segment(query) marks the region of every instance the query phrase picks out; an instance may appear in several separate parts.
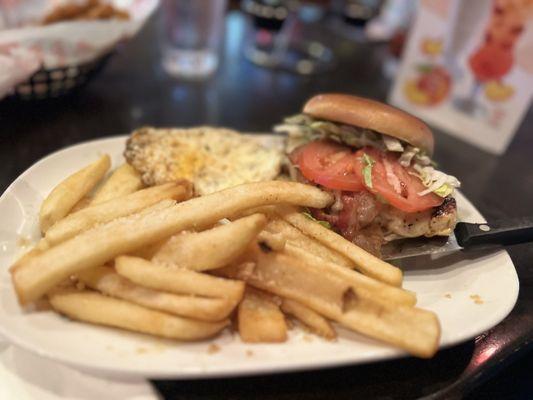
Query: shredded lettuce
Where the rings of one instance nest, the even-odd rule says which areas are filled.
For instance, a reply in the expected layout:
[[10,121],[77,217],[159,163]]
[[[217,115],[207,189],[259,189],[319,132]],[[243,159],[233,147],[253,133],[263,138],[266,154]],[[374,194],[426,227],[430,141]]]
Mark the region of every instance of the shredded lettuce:
[[365,184],[367,187],[371,188],[373,187],[372,180],[372,170],[374,163],[375,165],[375,160],[367,154],[363,152],[363,160],[365,164],[365,165],[362,171]]
[[446,183],[441,186],[433,191],[433,192],[439,196],[444,198],[453,193],[454,189],[453,187]]
[[285,118],[284,121],[285,124],[295,125],[308,124],[312,123],[314,120],[313,118],[305,114],[296,114]]
[[309,127],[314,130],[329,132],[329,133],[338,135],[342,132],[341,131],[340,127],[336,124],[330,122],[324,121],[317,121],[310,123]]
[[382,138],[385,146],[388,151],[398,152],[402,152],[404,151],[404,147],[401,142],[401,141],[397,139],[387,135],[382,135]]
[[275,132],[287,134],[287,142],[286,151],[290,152],[301,145],[313,140],[325,139],[326,138],[340,143],[344,143],[357,148],[371,146],[382,150],[386,150],[386,146],[382,138],[382,135],[368,129],[360,128],[321,120],[317,120],[304,114],[300,114],[285,119],[283,123],[274,127]]
[[460,181],[452,175],[448,175],[441,171],[436,170],[433,166],[422,166],[414,163],[413,168],[417,173],[422,182],[427,188],[417,194],[423,196],[432,192],[442,197],[445,197],[453,193],[454,189],[460,187]]
[[321,220],[317,220],[317,219],[313,217],[311,213],[307,211],[301,213],[303,214],[303,215],[317,223],[328,229],[331,229],[331,225],[329,222]]
[[399,162],[402,166],[406,167],[410,166],[413,159],[420,151],[420,149],[412,146],[407,146],[407,147],[404,152],[403,152],[399,158]]
[[422,166],[426,166],[431,165],[435,167],[436,163],[423,151],[419,148],[412,146],[408,145],[402,153],[399,158],[399,162],[402,166],[407,167],[414,163],[418,164]]

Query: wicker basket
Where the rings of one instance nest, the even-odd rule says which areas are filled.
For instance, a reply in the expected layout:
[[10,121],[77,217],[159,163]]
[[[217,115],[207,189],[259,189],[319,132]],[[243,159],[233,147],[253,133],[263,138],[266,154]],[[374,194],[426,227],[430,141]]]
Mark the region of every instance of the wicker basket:
[[105,64],[114,52],[110,52],[98,58],[82,64],[76,65],[72,65],[51,69],[40,69],[31,76],[28,81],[17,85],[9,97],[14,99],[25,100],[41,100],[60,97],[76,90],[82,87],[103,68]]

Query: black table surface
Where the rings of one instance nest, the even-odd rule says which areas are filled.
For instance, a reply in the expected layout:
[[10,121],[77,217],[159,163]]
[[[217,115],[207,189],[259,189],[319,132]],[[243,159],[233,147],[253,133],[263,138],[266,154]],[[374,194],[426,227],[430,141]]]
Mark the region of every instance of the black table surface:
[[[42,157],[65,146],[95,138],[127,133],[140,126],[191,126],[205,124],[229,127],[248,132],[265,132],[285,116],[297,112],[307,98],[319,92],[344,92],[384,100],[391,83],[381,75],[381,66],[386,55],[385,46],[359,44],[338,37],[332,42],[340,61],[334,72],[312,77],[303,77],[284,72],[259,68],[244,60],[241,49],[246,33],[243,16],[233,11],[228,17],[222,63],[217,75],[205,82],[184,82],[170,78],[160,68],[156,23],[153,19],[138,36],[122,47],[99,76],[81,91],[62,99],[37,103],[0,102],[0,192],[22,172]],[[439,352],[432,360],[404,359],[367,365],[269,376],[201,381],[159,381],[154,383],[163,398],[181,399],[240,398],[244,399],[395,398],[500,398],[527,399],[533,391],[533,356],[530,352],[533,332],[533,245],[526,244],[507,247],[520,278],[520,295],[514,310],[502,323],[475,339]],[[444,170],[457,176],[463,183],[462,191],[488,219],[531,215],[533,200],[533,114],[530,110],[506,153],[498,158],[436,130],[436,160]]]

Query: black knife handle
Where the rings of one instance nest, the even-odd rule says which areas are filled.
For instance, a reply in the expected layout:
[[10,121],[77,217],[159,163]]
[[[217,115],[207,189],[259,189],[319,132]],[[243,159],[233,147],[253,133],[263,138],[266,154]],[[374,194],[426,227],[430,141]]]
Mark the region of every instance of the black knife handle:
[[502,245],[509,245],[529,242],[533,241],[533,217],[524,217],[520,218],[512,218],[504,220],[491,221],[490,223],[479,224],[465,223],[461,222],[457,224],[454,232],[460,246],[466,249],[479,246]]

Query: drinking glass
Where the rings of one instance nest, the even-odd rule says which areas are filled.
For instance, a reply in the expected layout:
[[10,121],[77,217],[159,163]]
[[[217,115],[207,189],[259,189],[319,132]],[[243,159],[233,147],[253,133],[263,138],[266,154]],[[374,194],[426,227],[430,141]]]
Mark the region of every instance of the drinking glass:
[[227,0],[161,0],[161,24],[162,64],[166,72],[176,77],[193,78],[203,78],[212,75],[217,69],[219,62],[219,48],[223,34],[224,20]]
[[329,0],[243,0],[242,5],[243,10],[252,17],[252,23],[251,32],[244,50],[245,57],[254,63],[263,67],[283,69],[303,75],[315,74],[330,70],[334,64],[334,57],[331,49],[321,42],[320,35],[316,30],[318,21],[322,18]]

